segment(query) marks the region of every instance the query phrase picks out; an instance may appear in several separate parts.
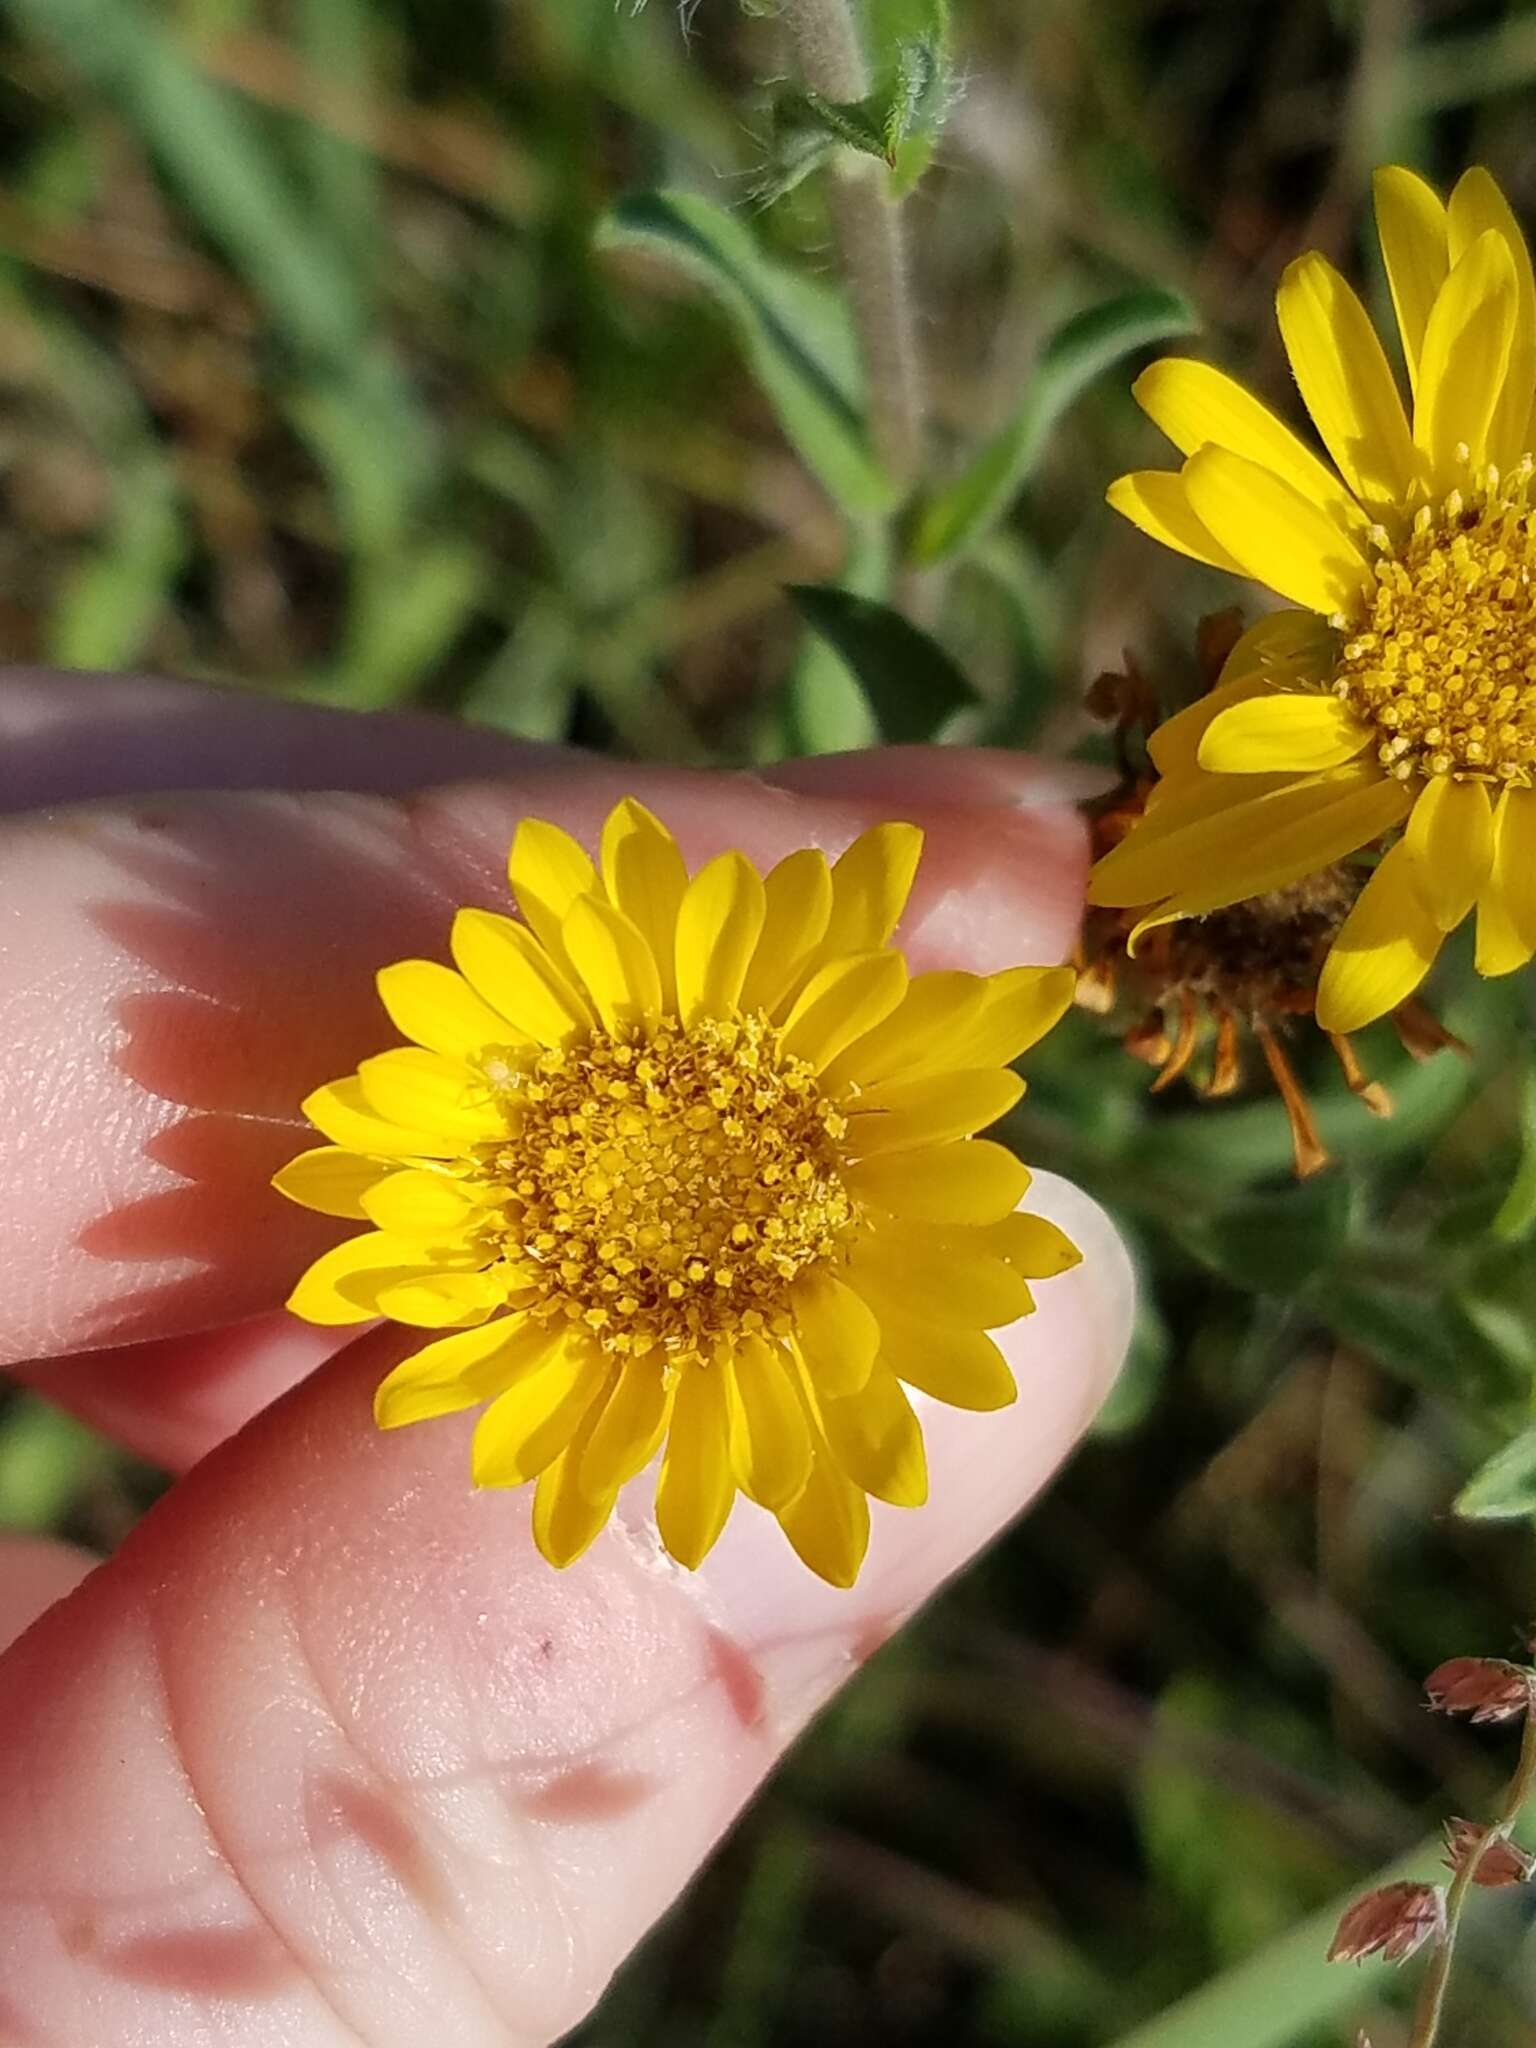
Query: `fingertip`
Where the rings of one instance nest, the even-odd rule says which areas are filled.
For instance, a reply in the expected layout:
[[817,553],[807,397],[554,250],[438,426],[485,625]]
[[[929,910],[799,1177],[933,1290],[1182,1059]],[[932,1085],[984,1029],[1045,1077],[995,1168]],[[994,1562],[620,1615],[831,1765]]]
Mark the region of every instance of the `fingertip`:
[[1047,807],[1042,809],[986,812],[940,811],[925,818],[926,852],[901,937],[921,967],[959,967],[983,974],[1023,964],[1051,964],[1068,958],[1076,942],[1083,908],[1089,862],[1088,830],[1082,816],[1069,808]]

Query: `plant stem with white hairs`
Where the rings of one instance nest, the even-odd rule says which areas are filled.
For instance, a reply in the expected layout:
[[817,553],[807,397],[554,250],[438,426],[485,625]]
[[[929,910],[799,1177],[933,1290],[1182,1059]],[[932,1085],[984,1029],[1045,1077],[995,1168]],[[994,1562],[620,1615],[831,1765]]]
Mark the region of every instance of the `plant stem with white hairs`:
[[[911,295],[901,202],[891,194],[887,171],[879,161],[844,150],[836,155],[831,176],[831,204],[839,260],[848,285],[863,356],[871,434],[879,456],[898,487],[910,487],[920,472],[923,454],[924,394]],[[803,83],[809,91],[835,104],[860,101],[870,93],[872,83],[853,0],[783,0],[783,16],[794,42]]]

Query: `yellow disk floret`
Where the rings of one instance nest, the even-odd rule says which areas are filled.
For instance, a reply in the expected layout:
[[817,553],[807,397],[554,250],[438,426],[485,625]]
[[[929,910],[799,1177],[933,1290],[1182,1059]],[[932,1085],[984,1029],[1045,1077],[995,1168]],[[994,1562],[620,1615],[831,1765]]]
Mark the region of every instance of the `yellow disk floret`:
[[783,1324],[786,1288],[807,1265],[834,1258],[855,1214],[840,1175],[837,1147],[848,1121],[819,1091],[811,1064],[784,1052],[774,1027],[760,1013],[731,1019],[704,1018],[686,1029],[669,1017],[641,1044],[597,1034],[579,1047],[549,1049],[493,1092],[509,1118],[509,1141],[482,1151],[487,1198],[505,1203],[499,1230],[505,1254],[530,1274],[526,1308],[532,1314],[581,1322],[614,1354],[643,1353],[659,1345],[676,1359],[709,1355],[718,1336]]
[[1474,490],[1452,492],[1438,508],[1420,507],[1408,543],[1378,561],[1361,623],[1348,633],[1335,681],[1337,696],[1378,729],[1378,760],[1396,777],[1464,774],[1529,788],[1536,759],[1536,519],[1526,503],[1533,467],[1528,459],[1508,481],[1488,470]]

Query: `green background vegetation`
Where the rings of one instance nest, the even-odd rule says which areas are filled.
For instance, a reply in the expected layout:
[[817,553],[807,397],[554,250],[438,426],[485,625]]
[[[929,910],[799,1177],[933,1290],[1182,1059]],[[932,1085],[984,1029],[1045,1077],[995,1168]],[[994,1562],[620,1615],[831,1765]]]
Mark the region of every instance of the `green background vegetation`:
[[[1287,257],[1318,245],[1381,291],[1363,231],[1368,167],[1397,157],[1444,181],[1483,160],[1536,219],[1536,10],[1403,0],[955,0],[955,104],[910,213],[933,402],[934,486],[969,477],[917,530],[941,568],[899,567],[848,375],[820,177],[758,207],[775,165],[763,82],[788,68],[778,23],[715,0],[692,13],[563,0],[12,0],[0,39],[0,650],[7,660],[159,669],[362,708],[416,702],[507,732],[649,757],[736,762],[936,729],[1064,749],[1084,744],[1083,685],[1131,645],[1174,697],[1190,686],[1192,623],[1230,593],[1111,520],[1103,484],[1156,451],[1126,392],[1137,346],[1172,328],[1288,404],[1269,296]],[[1452,1516],[1466,1479],[1526,1423],[1536,1371],[1536,1097],[1524,990],[1476,985],[1456,951],[1435,996],[1474,1052],[1413,1066],[1383,1031],[1362,1046],[1399,1108],[1375,1123],[1343,1091],[1322,1049],[1296,1041],[1340,1165],[1296,1188],[1281,1113],[1262,1093],[1222,1108],[1161,1096],[1094,1020],[1072,1019],[1035,1063],[1020,1143],[1109,1202],[1139,1250],[1146,1291],[1134,1359],[1095,1438],[1039,1509],[870,1666],[790,1761],[579,2037],[603,2048],[978,2042],[1033,2048],[1271,2048],[1401,2042],[1402,1980],[1321,1965],[1335,1899],[1419,1844],[1446,1811],[1484,1813],[1512,1745],[1427,1718],[1416,1685],[1445,1656],[1516,1649],[1530,1611],[1532,1457],[1483,1482],[1494,1521]],[[0,1521],[111,1544],[156,1482],[29,1399],[0,1410]],[[957,714],[943,663],[887,664],[877,711],[783,591],[824,580],[903,596],[980,696]],[[1536,2027],[1531,1915],[1508,1896],[1477,1901],[1447,2041],[1513,2048]],[[881,48],[924,17],[919,0],[879,0]],[[661,188],[703,196],[723,217],[633,195]]]

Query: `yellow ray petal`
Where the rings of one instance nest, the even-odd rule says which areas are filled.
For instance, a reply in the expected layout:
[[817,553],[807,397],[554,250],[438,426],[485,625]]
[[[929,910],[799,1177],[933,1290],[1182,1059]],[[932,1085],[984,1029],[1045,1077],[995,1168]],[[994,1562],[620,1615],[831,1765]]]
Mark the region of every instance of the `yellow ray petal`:
[[562,960],[562,926],[577,897],[595,892],[599,886],[597,874],[588,854],[571,835],[551,822],[527,817],[518,824],[508,862],[509,881],[522,915],[548,953],[557,960]]
[[878,952],[835,959],[812,976],[793,1006],[784,1024],[781,1045],[785,1053],[808,1061],[817,1073],[828,1067],[853,1042],[893,1013],[908,986],[905,962],[896,952]]
[[851,1105],[845,1148],[850,1157],[868,1157],[878,1153],[898,1152],[969,1136],[993,1123],[1015,1105],[1025,1089],[1022,1078],[1002,1068],[978,1068],[891,1082],[859,1094]]
[[799,849],[775,865],[764,879],[764,923],[739,1000],[743,1012],[760,1009],[771,1014],[796,985],[804,969],[824,940],[832,908],[833,893],[830,866],[819,848]]
[[1487,458],[1507,473],[1528,449],[1527,428],[1536,380],[1536,284],[1526,240],[1506,199],[1489,173],[1479,165],[1466,170],[1452,192],[1448,212],[1449,253],[1453,265],[1482,232],[1492,230],[1500,236],[1510,256],[1516,281],[1516,304],[1507,371],[1488,431]]
[[587,1550],[611,1517],[616,1494],[594,1496],[581,1484],[592,1432],[602,1402],[594,1400],[565,1450],[539,1475],[535,1490],[532,1520],[533,1538],[542,1556],[559,1570],[568,1567]]
[[544,1362],[560,1335],[547,1324],[517,1315],[495,1319],[427,1344],[388,1373],[374,1396],[374,1420],[380,1428],[391,1429],[459,1410],[486,1401]]
[[291,1159],[272,1179],[272,1186],[289,1199],[309,1209],[350,1220],[363,1220],[366,1215],[361,1198],[391,1172],[390,1166],[334,1145],[310,1149]]
[[1448,233],[1445,206],[1433,189],[1411,170],[1391,165],[1375,172],[1374,189],[1377,227],[1411,386],[1417,391],[1423,342],[1432,306],[1449,270]]
[[1507,374],[1518,309],[1517,279],[1508,246],[1501,235],[1489,229],[1477,237],[1452,268],[1435,301],[1426,330],[1415,409],[1414,437],[1427,462],[1431,486],[1438,494],[1467,483],[1467,461],[1475,469],[1487,461],[1489,429]]
[[1321,255],[1313,251],[1287,265],[1276,296],[1277,316],[1290,362],[1303,400],[1346,485],[1377,516],[1402,511],[1419,470],[1410,428],[1383,348],[1360,300],[1336,269]]
[[1280,477],[1225,449],[1205,448],[1187,460],[1183,473],[1190,504],[1203,523],[1219,536],[1246,573],[1297,604],[1326,615],[1349,611],[1357,602],[1368,573],[1367,561],[1343,528]]
[[411,1129],[380,1116],[369,1106],[357,1076],[351,1076],[313,1091],[301,1104],[302,1113],[322,1134],[344,1149],[385,1158],[414,1157],[448,1158],[460,1148],[457,1137],[439,1130]]
[[426,1169],[409,1169],[386,1175],[371,1188],[364,1199],[362,1210],[375,1227],[405,1239],[433,1238],[462,1231],[483,1212],[471,1188],[451,1175]]
[[832,906],[820,953],[828,960],[839,954],[872,951],[884,947],[904,912],[921,854],[924,836],[918,827],[904,823],[883,823],[857,837],[831,867]]
[[364,1102],[374,1113],[405,1128],[439,1131],[465,1145],[505,1135],[505,1119],[490,1100],[482,1078],[462,1063],[418,1047],[404,1047],[365,1059],[359,1066],[357,1076]]
[[473,1483],[483,1487],[517,1486],[537,1476],[566,1448],[591,1403],[602,1393],[606,1376],[595,1352],[579,1340],[567,1338],[491,1403],[475,1428],[472,1453]]
[[1082,1252],[1058,1225],[1041,1215],[1018,1211],[983,1232],[986,1244],[1004,1258],[1013,1269],[1027,1278],[1040,1279],[1054,1277],[1082,1263]]
[[637,926],[603,897],[588,893],[574,899],[561,928],[561,948],[605,1028],[618,1034],[632,1027],[652,1027],[659,1019],[662,1007],[662,984],[656,962]]
[[404,960],[382,969],[377,976],[378,992],[388,1015],[402,1035],[431,1051],[457,1061],[469,1061],[486,1048],[518,1042],[523,1036],[476,994],[461,975],[446,966],[426,960]]
[[1330,771],[1325,781],[1334,787],[1337,800],[1319,811],[1267,831],[1256,845],[1242,838],[1216,856],[1215,879],[1200,880],[1174,892],[1132,931],[1127,946],[1134,955],[1144,931],[1179,917],[1203,916],[1243,897],[1285,887],[1376,841],[1405,817],[1412,800],[1408,785],[1376,774],[1360,782],[1345,782],[1350,770]]
[[1260,616],[1244,631],[1223,663],[1217,685],[1227,686],[1244,677],[1277,675],[1286,680],[1296,671],[1317,679],[1333,672],[1340,636],[1311,610],[1281,609]]
[[832,1274],[811,1266],[801,1273],[790,1292],[789,1308],[795,1327],[796,1342],[812,1384],[819,1396],[838,1397],[853,1394],[865,1383],[880,1345],[880,1327],[872,1310],[859,1294]]
[[1090,882],[1091,901],[1128,906],[1160,902],[1186,906],[1181,914],[1199,914],[1302,878],[1365,846],[1406,816],[1413,798],[1407,787],[1368,764],[1327,771],[1262,795],[1250,803],[1236,803],[1137,848],[1135,832],[1100,865]]
[[842,1280],[862,1297],[882,1324],[890,1313],[977,1329],[1000,1328],[1031,1312],[1034,1303],[1025,1279],[985,1245],[982,1233],[951,1233],[892,1223],[859,1243],[842,1272]]
[[479,994],[525,1035],[546,1046],[560,1045],[590,1031],[594,1022],[590,1008],[532,934],[510,918],[480,909],[462,909],[456,914],[449,943],[457,966]]
[[1416,799],[1403,837],[1416,869],[1420,892],[1438,928],[1445,933],[1455,928],[1469,913],[1489,878],[1494,856],[1493,814],[1486,787],[1478,781],[1456,781],[1448,776],[1432,776]]
[[881,1323],[881,1360],[902,1381],[951,1406],[978,1411],[993,1411],[1011,1404],[1018,1394],[1013,1375],[994,1341],[983,1332],[891,1314]]
[[1442,938],[1419,893],[1408,848],[1400,842],[1383,857],[1332,946],[1320,977],[1316,1009],[1318,1023],[1326,1032],[1354,1032],[1388,1013],[1415,991],[1432,965]]
[[1315,692],[1273,692],[1231,705],[1219,713],[1207,729],[1198,751],[1198,765],[1208,772],[1243,774],[1285,771],[1308,773],[1339,766],[1357,757],[1371,742],[1374,734],[1336,697]]
[[870,1524],[867,1496],[842,1474],[825,1442],[819,1440],[810,1477],[799,1495],[777,1514],[780,1527],[802,1562],[821,1578],[838,1589],[853,1587],[867,1550]]
[[809,1476],[813,1446],[802,1402],[794,1384],[795,1364],[780,1346],[746,1335],[734,1344],[727,1376],[730,1456],[736,1482],[749,1498],[772,1511],[783,1507],[799,1493]]
[[725,1374],[714,1366],[684,1366],[674,1396],[670,1426],[657,1485],[655,1509],[658,1529],[665,1548],[680,1564],[695,1570],[710,1551],[724,1527],[734,1499],[735,1485],[730,1459]]
[[341,1326],[373,1320],[378,1314],[378,1292],[393,1283],[438,1270],[469,1270],[480,1262],[469,1252],[437,1253],[372,1230],[346,1240],[326,1252],[305,1271],[287,1300],[288,1309],[306,1320],[324,1326]]
[[892,1153],[858,1161],[844,1168],[844,1184],[859,1202],[915,1222],[975,1225],[991,1223],[1008,1214],[1021,1201],[1031,1179],[1025,1166],[1003,1146],[987,1139],[965,1139],[908,1153]]
[[505,1278],[491,1271],[460,1273],[435,1272],[401,1278],[379,1288],[374,1301],[379,1313],[395,1321],[415,1327],[432,1329],[461,1328],[480,1324],[506,1304]]
[[679,1010],[685,1025],[705,1016],[724,1018],[733,1014],[765,921],[766,901],[763,881],[743,855],[732,850],[709,862],[690,882],[677,912],[675,962]]
[[659,1350],[625,1363],[595,1420],[581,1460],[579,1479],[583,1489],[592,1500],[607,1499],[648,1464],[662,1441],[670,1406],[670,1392],[665,1375],[663,1354]]
[[1026,966],[1004,970],[985,978],[982,1008],[968,1023],[958,1025],[945,1047],[946,1064],[958,1069],[1009,1065],[1053,1028],[1072,1003],[1077,977],[1071,968]]
[[1154,900],[1202,869],[1204,833],[1217,831],[1221,818],[1241,810],[1247,822],[1270,815],[1269,799],[1285,797],[1305,809],[1309,800],[1302,794],[1341,774],[1360,778],[1357,770],[1331,771],[1328,776],[1213,776],[1196,768],[1178,784],[1160,784],[1156,799],[1126,838],[1096,862],[1089,876],[1088,902],[1127,908]]
[[1536,951],[1536,791],[1508,788],[1501,795],[1494,817],[1494,853],[1490,875],[1479,905],[1476,964],[1480,974],[1498,976],[1526,965]]
[[988,998],[984,978],[960,971],[936,971],[913,977],[902,999],[890,1016],[858,1039],[822,1072],[821,1087],[834,1096],[856,1081],[861,1086],[872,1086],[897,1077],[907,1078],[948,1067],[948,1051],[957,1033],[979,1015]]
[[1158,786],[1159,798],[1166,795],[1169,784],[1191,776],[1196,769],[1200,744],[1211,723],[1226,709],[1251,699],[1272,694],[1276,685],[1269,674],[1257,672],[1222,682],[1157,726],[1148,738],[1147,751],[1162,780]]
[[1281,476],[1340,525],[1364,527],[1369,518],[1337,478],[1274,413],[1236,381],[1210,365],[1192,359],[1164,358],[1146,369],[1132,386],[1135,397],[1156,424],[1186,457],[1207,444],[1231,449]]
[[1154,540],[1176,552],[1234,575],[1247,576],[1246,569],[1201,521],[1190,502],[1183,473],[1151,470],[1125,474],[1111,484],[1105,496],[1109,505]]
[[672,1011],[676,1001],[674,970],[676,917],[688,880],[683,857],[672,835],[641,803],[627,797],[612,810],[602,829],[600,856],[603,884],[608,897],[640,930],[655,958],[662,981],[664,1010]]
[[864,1388],[857,1394],[819,1404],[826,1439],[839,1466],[864,1491],[891,1504],[906,1507],[919,1506],[927,1499],[928,1483],[925,1452],[920,1424],[892,1368],[877,1359]]

